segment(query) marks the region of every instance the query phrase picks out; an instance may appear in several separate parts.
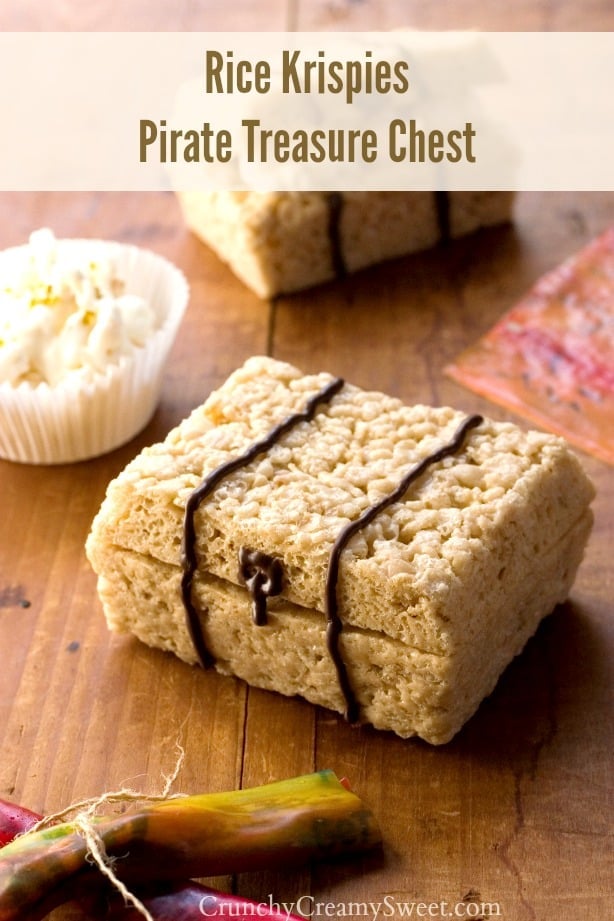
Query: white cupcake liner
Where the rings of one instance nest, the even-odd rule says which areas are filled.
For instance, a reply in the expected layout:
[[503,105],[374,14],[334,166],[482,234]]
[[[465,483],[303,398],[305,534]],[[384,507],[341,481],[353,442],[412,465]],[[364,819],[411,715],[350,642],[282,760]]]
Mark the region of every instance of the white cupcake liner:
[[[70,463],[104,454],[129,441],[144,428],[153,415],[159,400],[165,363],[187,305],[189,290],[184,274],[166,259],[152,252],[133,246],[109,241],[83,240],[58,240],[59,252],[88,256],[92,250],[113,261],[117,276],[125,282],[125,292],[142,296],[153,307],[159,326],[141,349],[137,348],[101,373],[94,373],[91,378],[70,375],[56,385],[22,383],[15,387],[7,382],[0,383],[0,457],[21,463],[42,464]],[[13,266],[16,258],[23,258],[27,247],[15,247],[0,253],[0,280],[4,265]]]

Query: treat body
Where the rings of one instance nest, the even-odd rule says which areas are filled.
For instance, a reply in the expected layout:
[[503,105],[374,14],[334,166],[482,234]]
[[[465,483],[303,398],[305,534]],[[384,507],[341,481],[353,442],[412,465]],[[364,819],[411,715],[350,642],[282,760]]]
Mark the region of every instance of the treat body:
[[[341,557],[336,594],[343,628],[339,644],[365,721],[405,736],[417,734],[432,742],[444,742],[462,726],[548,612],[567,597],[590,529],[592,488],[573,453],[556,437],[486,420],[469,434],[459,452],[428,469],[404,496],[353,537]],[[400,401],[346,384],[328,405],[289,432],[278,444],[220,483],[195,514],[197,567],[194,590],[206,640],[219,670],[286,694],[299,694],[316,703],[343,711],[343,701],[325,640],[327,574],[332,547],[341,530],[394,489],[407,470],[449,441],[464,416],[453,409],[403,405]],[[305,376],[287,364],[254,357],[160,444],[143,451],[111,485],[88,540],[88,555],[99,577],[99,589],[109,624],[193,662],[197,659],[188,635],[180,589],[184,509],[188,498],[207,475],[247,449],[331,380],[329,374]],[[268,624],[258,627],[251,622],[251,598],[240,573],[240,549],[254,549],[282,563],[282,593],[268,600]]]

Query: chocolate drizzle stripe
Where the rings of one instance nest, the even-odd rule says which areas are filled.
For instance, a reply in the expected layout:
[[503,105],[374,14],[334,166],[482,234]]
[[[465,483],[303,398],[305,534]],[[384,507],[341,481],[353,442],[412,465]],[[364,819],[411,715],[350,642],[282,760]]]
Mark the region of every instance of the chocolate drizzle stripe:
[[442,242],[449,242],[450,238],[450,204],[449,193],[445,191],[435,191],[435,204],[437,215],[438,226]]
[[339,638],[343,624],[338,612],[337,589],[341,554],[352,537],[371,522],[381,511],[403,498],[412,483],[420,477],[428,468],[460,450],[469,431],[482,423],[483,419],[480,415],[473,415],[466,418],[457,429],[451,441],[444,445],[412,467],[393,491],[376,504],[368,508],[355,520],[342,529],[333,546],[329,560],[325,592],[325,611],[327,623],[326,637],[328,650],[337,671],[339,684],[345,700],[346,707],[345,718],[352,723],[357,722],[360,716],[359,707],[348,676],[346,666],[339,649]]
[[347,274],[347,268],[344,257],[341,236],[341,217],[344,203],[342,194],[338,192],[329,192],[326,197],[328,208],[328,233],[331,250],[331,259],[334,273],[336,278],[344,278]]
[[319,405],[329,403],[344,385],[344,379],[336,378],[310,398],[303,410],[289,415],[263,438],[255,442],[242,454],[216,468],[190,495],[186,504],[183,527],[182,568],[181,590],[189,634],[202,666],[206,669],[214,664],[214,658],[206,646],[198,611],[192,597],[193,580],[198,567],[198,560],[196,548],[196,538],[195,515],[200,505],[226,477],[246,466],[259,456],[266,453],[288,432],[302,422],[312,422]]

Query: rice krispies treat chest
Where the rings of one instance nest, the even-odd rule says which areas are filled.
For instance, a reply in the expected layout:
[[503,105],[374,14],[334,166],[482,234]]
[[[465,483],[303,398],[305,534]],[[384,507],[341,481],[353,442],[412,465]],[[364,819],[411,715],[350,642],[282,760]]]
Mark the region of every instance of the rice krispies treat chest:
[[462,236],[510,220],[514,195],[508,192],[353,192],[340,193],[308,192],[261,193],[257,192],[179,192],[178,196],[186,221],[193,232],[216,252],[242,281],[263,298],[308,288],[383,261],[432,247],[441,241]]
[[143,450],[110,485],[87,542],[87,554],[98,576],[99,594],[111,629],[131,632],[146,643],[172,652],[191,664],[198,661],[257,686],[306,699],[404,737],[418,735],[432,743],[447,742],[468,719],[547,614],[568,596],[590,530],[593,489],[575,456],[560,438],[442,408],[411,406],[379,393],[369,393],[326,374],[310,375],[268,357],[251,358],[161,443]]

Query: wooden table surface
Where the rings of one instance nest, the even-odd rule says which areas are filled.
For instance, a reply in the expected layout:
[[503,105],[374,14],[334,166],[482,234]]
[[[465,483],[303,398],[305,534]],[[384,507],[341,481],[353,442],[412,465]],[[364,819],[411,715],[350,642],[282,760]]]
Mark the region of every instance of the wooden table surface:
[[[269,303],[260,301],[187,231],[171,194],[12,194],[0,195],[0,247],[23,242],[35,227],[50,226],[60,235],[105,237],[143,245],[168,257],[183,269],[191,284],[191,301],[168,365],[160,407],[148,428],[127,446],[104,457],[76,465],[43,468],[0,462],[0,794],[41,811],[54,811],[75,800],[126,785],[156,793],[176,762],[178,743],[186,750],[175,788],[190,792],[236,788],[326,767],[346,775],[379,817],[385,841],[382,855],[289,873],[271,873],[215,881],[253,898],[289,901],[309,895],[342,913],[350,903],[383,901],[465,904],[465,917],[483,917],[478,902],[494,902],[491,914],[510,921],[604,919],[611,908],[609,761],[611,753],[611,657],[614,641],[612,564],[614,500],[612,469],[591,457],[582,457],[597,487],[594,532],[569,602],[545,622],[475,716],[451,743],[440,748],[364,728],[350,729],[337,715],[206,672],[107,631],[82,545],[108,482],[141,447],[162,437],[250,354],[267,353],[311,371],[326,369],[364,387],[382,389],[409,401],[444,403],[506,419],[506,413],[443,377],[442,366],[495,321],[536,278],[614,222],[614,194],[526,194],[518,197],[514,224],[354,275],[341,282]],[[533,30],[606,29],[614,24],[613,4],[530,0],[509,4],[471,2],[296,0],[209,2],[112,2],[50,4],[43,14],[35,0],[10,0],[0,10],[3,29],[272,29],[382,29],[400,25]],[[56,911],[58,921],[83,917],[76,907]]]

